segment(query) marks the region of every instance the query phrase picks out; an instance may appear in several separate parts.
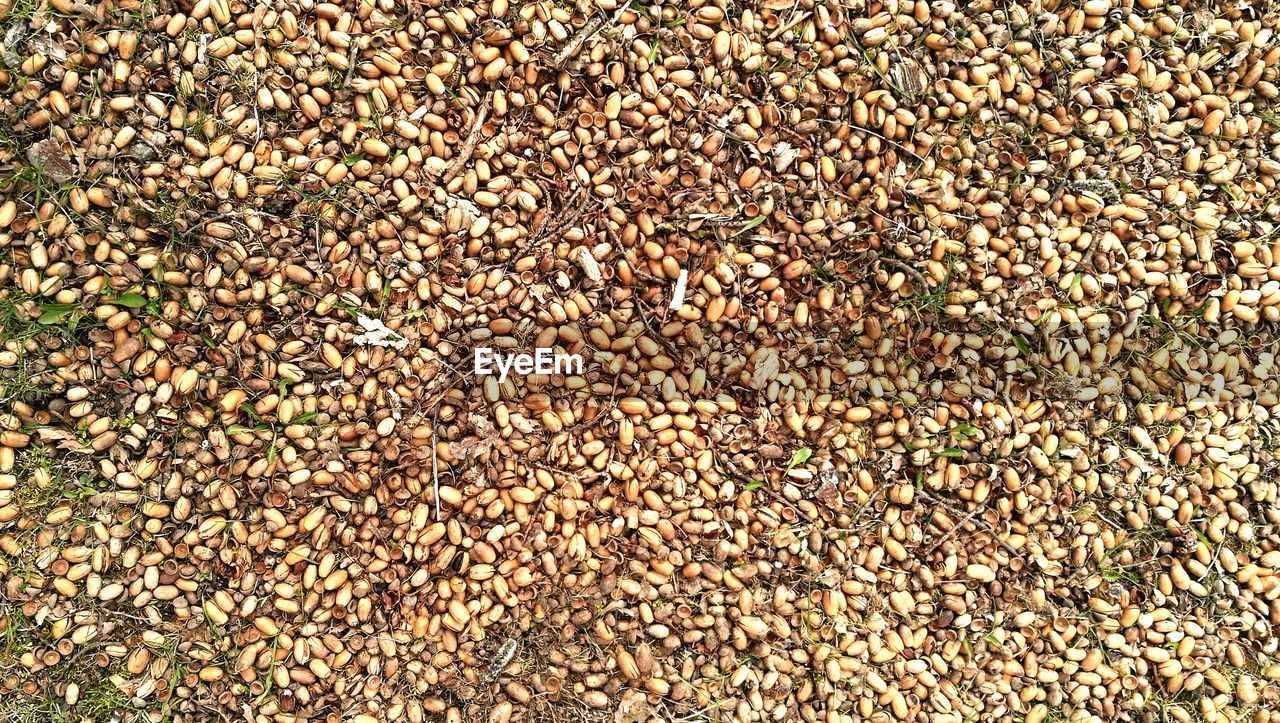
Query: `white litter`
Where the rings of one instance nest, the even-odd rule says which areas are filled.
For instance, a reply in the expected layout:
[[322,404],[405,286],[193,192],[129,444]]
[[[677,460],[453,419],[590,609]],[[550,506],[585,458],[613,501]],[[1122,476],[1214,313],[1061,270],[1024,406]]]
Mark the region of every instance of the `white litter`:
[[357,317],[357,322],[366,332],[356,336],[354,340],[356,344],[364,346],[392,347],[398,350],[404,349],[408,344],[408,340],[386,327],[384,323],[379,319],[363,316]]
[[577,248],[576,260],[589,280],[593,282],[600,282],[603,277],[598,263],[588,248],[584,246]]
[[792,147],[788,142],[782,141],[777,144],[773,151],[773,167],[776,172],[784,172],[793,164],[800,154],[800,149]]
[[674,310],[678,310],[683,306],[686,293],[686,289],[688,278],[688,271],[681,268],[674,290],[670,308]]
[[780,370],[780,360],[778,354],[774,349],[766,347],[760,349],[752,355],[755,365],[752,375],[752,385],[759,390],[763,390],[774,380],[778,377]]

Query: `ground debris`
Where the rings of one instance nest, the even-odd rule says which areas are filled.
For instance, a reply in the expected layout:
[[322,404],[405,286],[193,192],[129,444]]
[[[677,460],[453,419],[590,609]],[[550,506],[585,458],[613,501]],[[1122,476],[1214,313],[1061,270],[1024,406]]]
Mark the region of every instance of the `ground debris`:
[[[713,2],[116,0],[0,0],[0,721],[329,723],[901,721],[1275,722],[1280,693],[1280,379],[1275,352],[1280,314],[1280,16],[1273,1]],[[511,364],[500,375],[475,374],[483,349]],[[581,368],[540,367],[546,358],[581,360]]]

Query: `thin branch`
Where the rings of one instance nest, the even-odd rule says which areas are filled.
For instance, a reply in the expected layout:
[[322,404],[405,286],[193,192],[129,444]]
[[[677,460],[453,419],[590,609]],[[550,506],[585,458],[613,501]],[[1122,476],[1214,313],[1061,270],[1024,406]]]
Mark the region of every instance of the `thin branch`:
[[492,100],[491,93],[483,102],[473,121],[471,129],[465,142],[454,159],[449,165],[442,177],[441,184],[446,185],[460,173],[473,154],[480,137],[481,130],[488,117]]
[[[992,536],[994,540],[1013,556],[1023,558],[1024,553],[1014,548],[1008,543],[984,520],[980,517],[972,517],[972,521],[980,526]],[[922,487],[918,490],[921,495],[937,504],[941,505],[954,514],[960,517],[960,511],[953,505],[947,501],[937,496],[927,489]]]
[[440,488],[438,472],[438,455],[436,441],[436,426],[433,419],[432,434],[432,463],[433,493],[435,509],[435,518],[437,522],[440,521],[441,515],[440,492]]

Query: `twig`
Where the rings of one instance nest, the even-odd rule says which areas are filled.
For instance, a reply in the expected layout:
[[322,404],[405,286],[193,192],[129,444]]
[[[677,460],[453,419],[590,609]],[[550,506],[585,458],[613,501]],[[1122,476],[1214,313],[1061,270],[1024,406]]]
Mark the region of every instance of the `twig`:
[[349,49],[347,58],[348,66],[345,73],[342,85],[343,89],[349,87],[352,76],[356,69],[356,65],[355,61],[361,49],[358,43],[352,43]]
[[931,288],[922,274],[904,263],[895,259],[879,254],[873,254],[873,259],[898,270],[908,277],[919,286],[919,293],[927,293]]
[[442,185],[447,184],[460,173],[473,154],[479,139],[482,128],[488,117],[492,95],[488,95],[474,118],[471,129],[465,142],[454,159],[447,168],[441,180]]
[[441,517],[440,490],[438,471],[438,456],[436,440],[436,420],[438,420],[438,414],[432,425],[432,465],[433,493],[435,509],[435,516],[437,523]]
[[584,190],[580,185],[575,190],[568,202],[562,207],[565,211],[564,216],[548,225],[546,220],[550,214],[545,212],[537,225],[529,235],[529,247],[537,248],[541,239],[547,236],[555,235],[565,228],[573,224],[583,215],[585,210],[593,206],[590,198],[586,203],[578,203]]
[[962,527],[983,510],[983,507],[975,507],[968,515],[953,526],[944,536],[939,539],[924,552],[925,557],[930,555],[948,540],[960,531]]
[[886,485],[880,485],[869,495],[867,499],[856,511],[851,520],[849,527],[842,531],[853,532],[856,528],[856,526],[864,512],[886,488]]
[[[984,520],[980,517],[974,517],[970,516],[973,522],[979,525],[992,536],[994,540],[1000,544],[1005,550],[1016,557],[1023,558],[1024,553],[1014,548],[1008,543]],[[926,488],[921,487],[919,490],[920,494],[932,501],[944,507],[959,517],[960,511],[947,501],[935,495]]]
[[553,65],[557,67],[561,65],[583,45],[587,39],[595,34],[599,29],[603,21],[601,15],[592,15],[584,25],[553,58]]
[[[593,14],[584,25],[553,58],[552,64],[557,67],[563,65],[569,57],[577,53],[580,48],[590,39],[606,27],[603,15]],[[632,1],[628,1],[619,7],[609,19],[608,27],[616,26],[624,13],[630,9]]]
[[[785,24],[781,26],[770,35],[768,39],[773,40],[802,22],[812,14],[808,12],[804,12],[796,15]],[[793,5],[793,12],[795,7],[798,7]]]

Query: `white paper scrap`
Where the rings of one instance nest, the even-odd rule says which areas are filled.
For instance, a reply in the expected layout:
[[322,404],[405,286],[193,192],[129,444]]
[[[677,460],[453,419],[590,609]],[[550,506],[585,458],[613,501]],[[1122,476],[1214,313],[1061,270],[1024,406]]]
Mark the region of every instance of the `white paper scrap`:
[[674,310],[678,310],[683,306],[686,293],[686,287],[688,279],[688,271],[681,268],[674,290],[670,308]]
[[356,336],[354,340],[357,345],[367,346],[393,347],[398,350],[404,349],[408,344],[407,339],[386,327],[381,320],[361,315],[357,319],[358,323],[366,332]]

